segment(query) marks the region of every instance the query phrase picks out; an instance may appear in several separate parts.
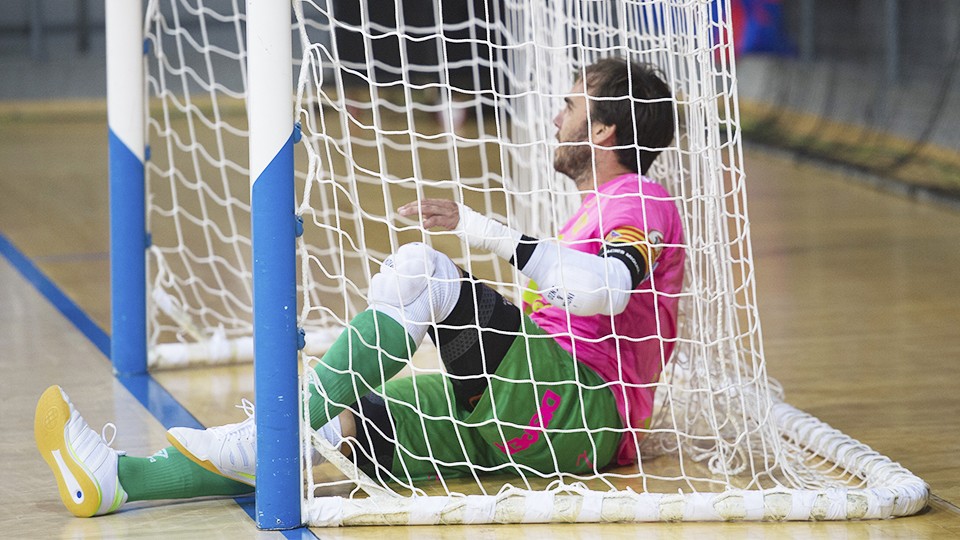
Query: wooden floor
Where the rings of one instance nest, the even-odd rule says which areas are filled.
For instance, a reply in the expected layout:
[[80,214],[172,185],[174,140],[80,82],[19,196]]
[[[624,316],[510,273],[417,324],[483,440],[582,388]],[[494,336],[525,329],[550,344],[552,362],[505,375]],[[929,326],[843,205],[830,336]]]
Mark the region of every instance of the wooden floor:
[[[391,538],[639,537],[650,538],[936,538],[960,536],[960,279],[960,214],[874,191],[835,173],[752,150],[746,159],[751,222],[765,350],[771,375],[783,382],[788,401],[906,466],[929,483],[933,495],[929,507],[918,516],[879,522],[760,524],[580,525],[506,527],[392,528]],[[92,427],[115,421],[119,430],[114,446],[140,456],[165,446],[163,425],[113,377],[106,356],[73,324],[79,317],[58,312],[72,301],[101,329],[109,327],[106,120],[95,106],[91,112],[69,116],[46,114],[29,117],[0,110],[0,245],[0,342],[0,384],[2,388],[0,463],[3,480],[0,496],[9,508],[0,518],[0,537],[125,538],[281,538],[279,533],[259,533],[245,511],[231,499],[171,504],[137,504],[116,515],[84,520],[71,517],[60,504],[52,477],[33,446],[32,417],[37,396],[50,384],[63,384]],[[205,426],[238,420],[243,414],[231,405],[252,394],[251,368],[241,367],[159,373],[154,377]],[[51,302],[26,279],[32,263],[68,298]],[[386,534],[382,529],[314,530],[320,538],[372,538]]]

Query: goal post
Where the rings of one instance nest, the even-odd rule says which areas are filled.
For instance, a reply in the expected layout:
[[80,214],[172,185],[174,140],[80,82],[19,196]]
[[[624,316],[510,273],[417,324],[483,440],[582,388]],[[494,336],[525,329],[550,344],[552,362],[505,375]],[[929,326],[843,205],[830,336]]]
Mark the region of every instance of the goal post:
[[[109,39],[108,50],[123,49],[123,68],[108,57],[110,101],[111,180],[139,176],[143,191],[123,190],[111,232],[118,237],[112,270],[130,285],[126,302],[114,280],[115,317],[140,317],[134,326],[114,318],[114,344],[129,343],[141,364],[126,371],[255,360],[258,439],[257,524],[264,528],[382,524],[868,519],[913,514],[926,504],[927,485],[896,463],[784,402],[778,383],[767,376],[756,297],[737,103],[737,85],[727,1],[631,0],[437,0],[413,3],[400,0],[150,1],[142,14],[120,0],[108,0],[108,24],[122,14],[144,33]],[[398,449],[394,462],[381,461],[359,438],[348,439],[353,454],[346,458],[309,427],[306,397],[319,390],[314,371],[329,368],[323,355],[351,320],[366,309],[371,278],[399,246],[422,241],[519,306],[533,286],[513,266],[447,232],[426,229],[395,211],[400,204],[438,197],[452,199],[548,243],[562,243],[561,228],[581,203],[579,190],[553,169],[558,143],[554,119],[576,75],[593,62],[611,55],[655,64],[674,93],[675,140],[661,150],[649,173],[669,194],[655,197],[677,207],[685,237],[674,246],[685,253],[684,286],[672,294],[679,306],[675,334],[664,327],[647,336],[616,335],[616,339],[661,341],[658,376],[639,383],[654,400],[649,425],[616,431],[640,457],[636,463],[573,472],[558,464],[548,472],[515,466],[508,453],[504,465],[479,465],[446,452],[467,447],[462,431],[477,427],[453,409],[430,413],[413,406],[421,382],[452,379],[428,339],[403,366],[415,398],[400,401],[384,387],[389,377],[374,381],[372,398],[387,403],[387,419],[374,422],[357,402],[366,387],[337,407],[354,412],[362,428],[398,445],[398,424],[449,423],[457,428],[445,443]],[[516,430],[549,439],[563,431],[500,417],[495,405],[488,424],[499,430],[504,448]],[[591,383],[577,378],[566,381],[582,392],[616,382]],[[538,389],[539,380],[522,377],[508,381]],[[516,341],[535,339],[524,329]]]
[[144,165],[146,147],[144,123],[146,113],[143,92],[143,10],[140,1],[105,0],[109,152],[111,315],[111,357],[115,372],[123,374],[145,373],[147,369],[146,264],[145,184]]
[[[246,27],[247,43],[239,27],[244,13],[205,11],[201,4],[183,4],[184,16],[194,16],[200,27],[180,26],[179,6],[165,12],[156,0],[148,3],[146,20],[142,1],[106,0],[107,72],[109,147],[111,266],[111,358],[117,374],[139,374],[158,364],[147,360],[171,356],[156,338],[158,324],[148,316],[148,305],[179,325],[177,332],[194,338],[194,346],[173,343],[173,367],[187,364],[193,357],[208,362],[256,355],[255,390],[258,398],[258,467],[262,463],[257,489],[257,523],[260,528],[285,529],[300,526],[301,475],[299,431],[297,370],[296,278],[293,152],[294,124],[290,2],[249,0],[246,12],[254,15]],[[157,206],[157,191],[148,189],[146,166],[152,156],[147,140],[148,128],[157,138],[153,142],[167,163],[152,162],[155,177],[182,176],[193,165],[193,181],[199,184],[224,176],[225,162],[206,176],[199,173],[198,151],[188,141],[176,140],[174,123],[177,113],[187,122],[191,136],[196,136],[195,120],[202,124],[214,118],[213,131],[239,131],[247,147],[221,151],[220,158],[240,161],[248,154],[250,165],[234,166],[235,200],[226,199],[249,223],[236,225],[248,237],[230,240],[250,245],[252,249],[231,249],[242,267],[244,258],[250,255],[255,272],[237,272],[253,291],[258,310],[239,323],[247,330],[222,354],[223,346],[196,343],[217,334],[192,321],[183,301],[159,292],[157,284],[169,270],[160,250],[175,253],[190,249],[181,232],[162,246],[152,245],[147,223],[172,214]],[[227,71],[214,73],[210,49],[218,47],[208,42],[191,51],[184,51],[183,40],[194,43],[185,29],[202,32],[210,16],[212,24],[236,28],[234,46],[212,53],[232,60]],[[249,115],[250,132],[222,123],[222,115],[230,112],[230,99],[244,103],[240,110]],[[165,80],[168,76],[193,77],[205,64],[209,71],[205,82],[182,80],[179,90]],[[242,81],[234,90],[220,86],[218,75]],[[148,293],[148,257],[153,259],[152,291]],[[213,249],[192,260],[223,257]],[[256,77],[243,81],[247,64]],[[249,181],[246,195],[239,188],[247,177]],[[188,59],[189,54],[200,54],[205,60]],[[216,218],[200,217],[214,226]],[[199,85],[202,95],[190,95]],[[186,274],[184,283],[197,278]],[[159,62],[149,67],[151,56]],[[251,341],[256,328],[257,342]]]
[[247,0],[247,36],[249,151],[251,189],[254,348],[254,370],[257,411],[256,520],[260,529],[291,529],[302,525],[300,507],[302,483],[300,458],[298,376],[297,276],[295,247],[296,229],[294,177],[294,137],[292,48],[290,39],[291,11],[289,1]]

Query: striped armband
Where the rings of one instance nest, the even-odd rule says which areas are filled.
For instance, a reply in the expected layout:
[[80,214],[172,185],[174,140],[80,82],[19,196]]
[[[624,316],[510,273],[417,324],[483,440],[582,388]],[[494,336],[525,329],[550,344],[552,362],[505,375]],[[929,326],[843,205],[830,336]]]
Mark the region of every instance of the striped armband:
[[648,277],[654,267],[662,249],[661,245],[663,236],[659,231],[650,231],[648,236],[640,229],[630,226],[623,226],[614,229],[607,234],[598,255],[620,260],[626,265],[630,273],[632,288],[636,288],[638,284]]

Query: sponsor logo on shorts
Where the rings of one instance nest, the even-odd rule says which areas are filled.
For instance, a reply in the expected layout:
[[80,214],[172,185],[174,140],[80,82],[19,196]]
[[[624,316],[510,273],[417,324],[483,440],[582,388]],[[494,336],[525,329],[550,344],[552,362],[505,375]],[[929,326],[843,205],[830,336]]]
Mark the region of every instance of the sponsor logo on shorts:
[[561,403],[561,396],[549,390],[547,390],[542,399],[537,411],[530,420],[530,428],[525,429],[521,436],[506,441],[506,446],[498,443],[494,443],[497,448],[506,454],[511,455],[525,450],[535,443],[539,440],[541,431],[548,427],[553,418],[554,413]]
[[594,466],[589,457],[589,451],[584,449],[584,452],[577,456],[576,466],[580,467],[582,462],[586,466],[593,470]]

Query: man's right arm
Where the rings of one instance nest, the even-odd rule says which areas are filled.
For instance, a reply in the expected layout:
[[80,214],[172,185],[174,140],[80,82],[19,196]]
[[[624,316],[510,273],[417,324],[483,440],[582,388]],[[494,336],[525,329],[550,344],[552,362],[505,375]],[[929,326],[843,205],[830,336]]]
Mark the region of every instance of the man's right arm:
[[424,228],[440,227],[457,232],[471,246],[491,251],[512,264],[537,283],[541,293],[550,303],[575,315],[586,316],[599,314],[616,315],[625,309],[630,297],[630,293],[645,276],[647,264],[636,264],[637,259],[643,259],[640,251],[622,246],[618,249],[603,249],[597,256],[585,253],[551,242],[544,242],[528,236],[474,211],[467,206],[446,200],[427,199],[402,206],[397,211],[403,216],[419,215]]

